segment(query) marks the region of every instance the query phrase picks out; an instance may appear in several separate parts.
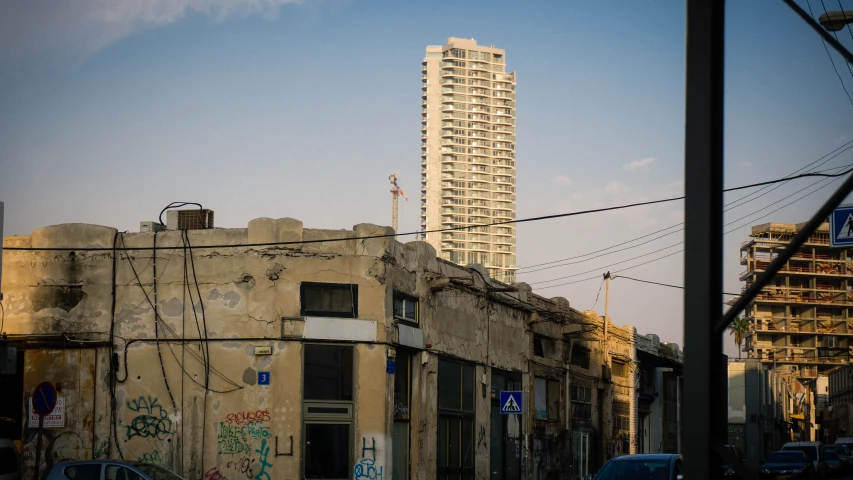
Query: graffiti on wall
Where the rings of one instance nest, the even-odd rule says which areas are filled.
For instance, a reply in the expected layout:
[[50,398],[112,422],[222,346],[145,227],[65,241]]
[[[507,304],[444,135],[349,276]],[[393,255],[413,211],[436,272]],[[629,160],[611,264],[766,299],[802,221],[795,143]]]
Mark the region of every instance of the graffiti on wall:
[[258,410],[254,412],[247,411],[245,412],[239,412],[228,414],[226,417],[226,422],[230,425],[242,425],[257,422],[268,422],[271,420],[269,410]]
[[153,450],[150,452],[145,452],[138,456],[138,461],[144,463],[150,463],[162,465],[163,463],[163,457],[162,453],[158,450]]
[[217,432],[217,440],[220,454],[245,454],[250,455],[254,453],[252,444],[270,437],[270,428],[262,424],[264,422],[251,422],[242,426],[236,426],[229,425],[224,422],[220,422]]
[[206,471],[204,476],[205,480],[229,480],[221,472],[217,467],[212,467]]
[[260,448],[254,451],[259,454],[258,460],[260,464],[260,468],[256,476],[255,475],[255,480],[271,480],[270,474],[265,470],[269,467],[272,467],[272,464],[268,462],[268,458],[270,450],[266,439],[262,439]]
[[172,421],[164,408],[160,405],[157,397],[145,396],[141,396],[126,403],[126,407],[137,415],[125,426],[127,439],[130,439],[136,436],[147,438],[154,438],[160,440],[164,440],[171,434],[172,426]]
[[370,438],[369,444],[367,437],[362,437],[362,443],[361,460],[353,467],[354,480],[382,480],[383,474],[383,466],[376,466],[376,460],[377,450],[374,438]]

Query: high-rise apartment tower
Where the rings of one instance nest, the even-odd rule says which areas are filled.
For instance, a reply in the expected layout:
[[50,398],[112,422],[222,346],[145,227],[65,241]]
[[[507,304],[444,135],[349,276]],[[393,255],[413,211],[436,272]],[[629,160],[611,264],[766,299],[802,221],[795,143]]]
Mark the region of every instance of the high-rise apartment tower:
[[[767,366],[790,367],[798,378],[814,378],[850,361],[853,329],[853,250],[830,248],[828,224],[824,224],[809,238],[805,244],[747,307],[746,316],[751,325],[751,331],[746,337],[746,349],[750,357],[760,359]],[[741,245],[741,264],[747,268],[739,277],[748,288],[782,251],[804,224],[768,223],[752,227],[750,238]]]
[[460,264],[481,264],[487,267],[492,278],[509,283],[515,281],[516,261],[516,228],[514,224],[487,226],[481,225],[514,220],[516,215],[515,100],[516,74],[506,72],[506,57],[503,49],[478,45],[474,39],[448,38],[446,46],[428,46],[422,65],[422,173],[421,224],[424,231],[453,227],[466,227],[455,231],[425,234],[425,240],[434,246],[442,258]]

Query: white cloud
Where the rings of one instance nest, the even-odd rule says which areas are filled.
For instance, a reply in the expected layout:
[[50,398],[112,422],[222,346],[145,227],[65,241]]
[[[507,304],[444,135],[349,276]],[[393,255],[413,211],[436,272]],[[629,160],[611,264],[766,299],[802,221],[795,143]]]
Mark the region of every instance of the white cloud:
[[751,168],[755,165],[750,161],[740,161],[742,162],[738,162],[738,164],[740,167],[747,168]]
[[614,182],[609,183],[603,187],[603,191],[608,194],[616,194],[621,193],[627,190],[627,186],[623,183],[616,181],[612,181]]
[[303,0],[22,0],[0,1],[0,61],[37,55],[54,55],[58,52],[74,57],[83,58],[125,37],[177,22],[190,13],[200,13],[219,21],[238,15],[260,15],[271,19],[277,16],[282,5],[303,3]]
[[571,178],[566,175],[558,175],[551,180],[556,185],[566,187],[572,187],[573,185]]
[[656,161],[656,159],[652,157],[649,157],[633,161],[623,166],[623,169],[628,170],[635,170],[648,167]]

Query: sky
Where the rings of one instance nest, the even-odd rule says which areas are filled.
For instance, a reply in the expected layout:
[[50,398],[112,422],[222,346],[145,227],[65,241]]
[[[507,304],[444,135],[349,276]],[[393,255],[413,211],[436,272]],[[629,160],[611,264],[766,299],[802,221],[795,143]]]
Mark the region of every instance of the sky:
[[[139,221],[152,220],[171,201],[193,201],[215,210],[217,227],[245,227],[253,217],[293,217],[309,228],[348,229],[359,223],[391,224],[388,175],[397,170],[411,200],[401,203],[401,232],[419,229],[421,63],[426,45],[440,45],[453,35],[506,49],[508,70],[517,71],[517,219],[683,195],[685,14],[683,1],[452,1],[404,2],[385,0],[150,0],[130,2],[99,0],[14,0],[0,3],[0,201],[5,201],[5,235],[24,234],[51,224],[84,222],[138,232]],[[853,92],[853,73],[834,52],[837,75],[819,37],[780,0],[726,2],[725,184],[729,187],[783,177],[853,140],[853,107],[841,85]],[[546,297],[564,296],[575,309],[604,311],[601,274],[613,271],[609,309],[612,320],[683,346],[683,291],[617,277],[622,276],[680,286],[685,280],[678,227],[648,235],[684,221],[681,201],[606,213],[518,225],[518,278]],[[740,292],[739,246],[755,223],[805,221],[838,183],[809,179],[793,181],[733,203],[725,215],[725,292]],[[818,168],[853,164],[852,149]],[[644,236],[621,252],[589,253]],[[841,31],[839,41],[853,49],[853,33]],[[723,340],[728,355],[738,355],[729,335]],[[727,204],[744,196],[746,192],[726,194]],[[543,271],[531,266],[563,259]],[[824,7],[812,1],[816,17]]]

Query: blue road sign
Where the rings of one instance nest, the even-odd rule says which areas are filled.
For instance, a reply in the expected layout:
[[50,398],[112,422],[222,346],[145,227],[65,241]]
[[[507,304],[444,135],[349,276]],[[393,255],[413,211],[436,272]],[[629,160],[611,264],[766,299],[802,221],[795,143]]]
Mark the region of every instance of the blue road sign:
[[833,247],[853,247],[853,205],[842,205],[835,209],[830,216],[830,245]]
[[270,385],[270,372],[265,372],[259,371],[258,374],[258,385]]
[[500,391],[500,414],[522,414],[522,391]]
[[42,382],[34,388],[32,396],[33,410],[41,416],[49,415],[55,408],[57,400],[57,392],[54,386],[48,382]]

